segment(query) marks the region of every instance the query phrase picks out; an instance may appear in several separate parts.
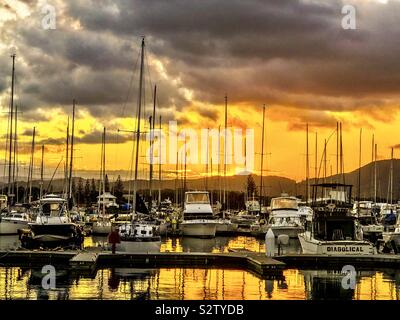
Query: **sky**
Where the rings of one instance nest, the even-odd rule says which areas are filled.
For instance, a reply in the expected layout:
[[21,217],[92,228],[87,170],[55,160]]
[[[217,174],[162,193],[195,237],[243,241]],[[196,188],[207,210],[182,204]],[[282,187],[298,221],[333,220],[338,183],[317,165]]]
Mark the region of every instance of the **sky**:
[[[123,172],[127,175],[132,163],[132,134],[120,130],[133,131],[136,124],[138,85],[138,65],[141,37],[145,35],[145,91],[142,130],[148,130],[147,119],[151,115],[153,86],[157,84],[157,116],[162,115],[163,127],[170,121],[177,120],[179,128],[214,129],[224,125],[224,96],[228,97],[228,128],[254,129],[254,172],[260,174],[262,106],[266,104],[264,158],[264,174],[284,176],[298,180],[305,178],[306,123],[309,127],[310,172],[312,177],[315,165],[315,133],[318,133],[318,164],[324,143],[336,128],[336,122],[342,122],[345,171],[352,171],[359,166],[359,132],[362,127],[362,165],[371,161],[371,140],[373,134],[378,145],[378,159],[390,158],[391,147],[395,147],[395,158],[400,144],[398,125],[400,119],[398,85],[400,81],[400,28],[396,27],[400,17],[400,1],[356,0],[351,1],[285,0],[276,1],[202,0],[185,1],[181,0],[81,0],[0,0],[0,157],[4,163],[11,80],[11,54],[16,53],[16,104],[20,113],[18,118],[19,172],[21,177],[26,176],[29,159],[32,129],[36,127],[35,175],[39,170],[41,144],[45,145],[45,175],[50,178],[59,163],[63,163],[67,122],[72,113],[72,98],[77,100],[75,131],[75,169],[79,172],[90,172],[93,176],[99,170],[102,128],[107,127],[106,170]],[[344,29],[342,7],[350,3],[356,10],[356,29]],[[328,171],[336,172],[336,143],[333,135],[327,147]],[[47,13],[45,4],[55,7],[56,29],[45,29],[42,22]],[[205,176],[205,165],[188,165],[189,177]],[[174,164],[162,167],[164,177],[173,176]],[[228,175],[239,172],[244,168],[228,165]],[[141,156],[143,175],[148,167]],[[214,158],[213,175],[218,171]]]

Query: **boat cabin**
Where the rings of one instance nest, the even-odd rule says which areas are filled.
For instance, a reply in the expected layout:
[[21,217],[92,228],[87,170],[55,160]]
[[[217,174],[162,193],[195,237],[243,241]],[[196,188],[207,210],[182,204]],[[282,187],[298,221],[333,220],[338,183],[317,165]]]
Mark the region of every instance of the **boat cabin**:
[[311,206],[314,212],[311,225],[308,220],[306,224],[306,229],[309,230],[312,228],[315,239],[326,241],[351,240],[355,240],[356,228],[356,218],[351,213],[352,206],[351,197],[352,186],[350,185],[335,183],[312,184],[312,202]]
[[214,217],[213,211],[210,203],[209,192],[203,191],[191,191],[185,193],[184,215],[184,219],[213,219]]
[[279,197],[271,199],[271,211],[284,210],[291,210],[298,211],[298,199],[294,197]]

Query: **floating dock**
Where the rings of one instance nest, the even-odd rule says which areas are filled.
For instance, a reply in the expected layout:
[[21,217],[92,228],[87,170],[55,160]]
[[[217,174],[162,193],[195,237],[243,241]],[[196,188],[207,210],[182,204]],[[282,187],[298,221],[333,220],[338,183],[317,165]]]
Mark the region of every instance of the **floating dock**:
[[281,278],[286,264],[260,253],[247,252],[225,253],[126,253],[117,252],[115,255],[108,251],[97,252],[73,251],[58,252],[48,251],[0,251],[0,265],[5,265],[31,267],[41,267],[46,264],[51,264],[69,268],[73,271],[90,273],[97,269],[110,268],[141,268],[145,267],[149,268],[172,268],[176,267],[183,268],[204,268],[221,267],[227,269],[239,268],[253,273],[262,278],[269,279]]
[[0,251],[0,265],[22,267],[39,268],[46,264],[50,264],[62,268],[68,268],[74,272],[90,274],[94,274],[97,269],[116,268],[208,268],[241,269],[252,273],[263,279],[279,279],[283,277],[283,271],[288,268],[309,269],[340,269],[346,265],[351,265],[360,270],[375,270],[379,268],[385,268],[396,269],[400,268],[400,255],[387,254],[365,255],[367,256],[353,255],[336,256],[332,255],[310,255],[306,254],[284,255],[273,257],[268,257],[263,253],[258,253],[245,250],[236,250],[226,253],[201,253],[187,252],[175,253],[171,252],[159,253],[126,253],[118,252],[114,254],[108,251],[38,251],[16,250],[14,251]]

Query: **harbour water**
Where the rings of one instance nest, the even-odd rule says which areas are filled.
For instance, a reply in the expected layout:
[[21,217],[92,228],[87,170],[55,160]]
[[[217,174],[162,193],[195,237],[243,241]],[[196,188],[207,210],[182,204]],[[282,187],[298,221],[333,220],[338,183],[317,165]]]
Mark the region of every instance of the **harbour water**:
[[237,270],[207,269],[108,269],[98,270],[94,278],[79,277],[66,270],[57,271],[56,289],[44,290],[41,284],[42,277],[41,270],[24,269],[16,267],[10,268],[0,267],[0,299],[72,299],[104,299],[109,300],[156,299],[199,299],[214,300],[218,299],[229,300],[300,300],[308,299],[375,300],[382,299],[389,300],[400,299],[400,271],[391,271],[363,272],[357,275],[357,283],[355,289],[343,289],[341,285],[341,279],[338,272],[318,270],[318,271],[289,269],[284,271],[284,278],[280,280],[262,280],[248,272]]
[[[0,266],[0,300],[9,299],[111,299],[118,300],[145,299],[198,299],[215,300],[220,299],[231,300],[235,299],[266,300],[302,300],[307,299],[376,300],[381,299],[400,300],[400,271],[395,270],[362,271],[357,273],[355,289],[344,289],[342,285],[343,276],[340,271],[324,270],[306,270],[288,269],[283,271],[283,278],[274,280],[261,279],[252,273],[243,270],[212,268],[203,269],[179,268],[139,269],[128,268],[100,269],[91,277],[74,274],[69,270],[57,270],[56,289],[43,290],[41,283],[43,275],[39,269]],[[256,252],[265,252],[265,241],[250,237],[238,236],[236,237],[217,237],[213,239],[169,238],[163,239],[161,251],[166,252],[227,252],[232,249],[244,249]],[[84,247],[108,247],[106,237],[86,237]],[[18,237],[14,236],[0,237],[0,249],[10,249],[19,245]],[[284,249],[284,253],[298,253],[302,250],[297,240],[291,239],[289,246]]]

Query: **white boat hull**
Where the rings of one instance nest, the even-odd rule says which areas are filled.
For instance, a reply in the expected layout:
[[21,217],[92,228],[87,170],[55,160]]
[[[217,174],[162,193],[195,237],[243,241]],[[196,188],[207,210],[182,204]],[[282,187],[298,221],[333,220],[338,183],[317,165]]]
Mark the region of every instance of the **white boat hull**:
[[93,234],[98,235],[107,235],[112,231],[112,227],[111,224],[107,224],[93,223],[92,232]]
[[226,221],[220,220],[222,221],[218,221],[216,225],[216,233],[228,233],[237,231],[238,227],[238,224],[232,223],[228,221]]
[[210,238],[215,237],[216,232],[217,224],[215,221],[203,220],[189,220],[187,221],[183,221],[180,225],[180,229],[182,230],[183,236],[197,237],[202,238]]
[[160,252],[161,243],[160,239],[159,241],[121,241],[121,243],[116,245],[116,250],[119,251],[127,253],[149,253],[153,252],[155,253]]
[[18,234],[18,230],[21,229],[27,228],[28,224],[23,222],[15,222],[2,220],[0,223],[0,235],[11,235]]
[[375,250],[372,244],[366,241],[321,241],[314,239],[308,237],[305,233],[298,234],[298,237],[304,254],[332,255],[370,255],[375,253]]
[[304,232],[304,227],[298,226],[300,227],[294,227],[276,226],[271,226],[271,227],[267,227],[267,231],[270,228],[271,228],[276,238],[277,237],[280,235],[286,235],[290,237],[288,238],[298,238],[298,234]]

